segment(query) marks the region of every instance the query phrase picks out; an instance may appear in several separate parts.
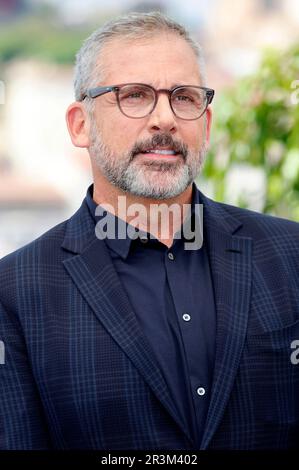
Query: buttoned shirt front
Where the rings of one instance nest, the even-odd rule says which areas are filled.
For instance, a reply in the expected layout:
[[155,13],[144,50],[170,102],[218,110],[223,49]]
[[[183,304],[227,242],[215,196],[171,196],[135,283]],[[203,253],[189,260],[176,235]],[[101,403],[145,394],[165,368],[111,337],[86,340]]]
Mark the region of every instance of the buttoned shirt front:
[[[116,229],[116,237],[104,238],[114,266],[142,329],[148,340],[170,391],[181,419],[199,448],[210,400],[214,365],[216,326],[216,313],[212,279],[207,244],[204,237],[201,248],[186,251],[184,238],[175,239],[169,248],[147,232],[143,238],[138,237],[134,240],[130,237],[118,238]],[[86,201],[96,224],[103,216],[95,216],[97,206],[93,198],[93,185],[87,190]],[[193,183],[192,204],[192,218],[195,213],[195,205],[201,204],[199,191]],[[116,224],[124,224],[127,229],[128,224],[115,216]]]

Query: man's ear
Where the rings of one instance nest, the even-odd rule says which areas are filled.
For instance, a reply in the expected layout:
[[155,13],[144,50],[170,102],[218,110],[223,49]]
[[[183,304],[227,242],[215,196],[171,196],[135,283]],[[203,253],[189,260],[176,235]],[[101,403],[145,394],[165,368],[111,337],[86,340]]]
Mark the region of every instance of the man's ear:
[[206,144],[208,147],[210,140],[210,135],[212,119],[212,111],[211,107],[208,107],[206,111],[206,118],[205,116],[206,122],[206,126],[205,124],[206,130]]
[[69,133],[73,144],[77,147],[88,148],[90,144],[89,134],[90,126],[90,120],[87,112],[84,106],[81,102],[76,101],[70,105],[67,109],[66,114],[66,120]]

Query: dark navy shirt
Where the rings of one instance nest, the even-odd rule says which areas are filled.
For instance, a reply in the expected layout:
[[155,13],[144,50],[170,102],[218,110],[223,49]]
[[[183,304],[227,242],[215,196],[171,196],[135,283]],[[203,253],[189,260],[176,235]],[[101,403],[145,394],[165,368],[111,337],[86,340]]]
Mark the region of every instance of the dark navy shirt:
[[[138,320],[152,348],[174,401],[182,421],[193,437],[196,444],[199,448],[211,394],[211,388],[214,365],[216,326],[216,312],[214,301],[213,287],[205,238],[200,249],[192,250],[184,249],[184,239],[175,239],[170,249],[151,235],[147,234],[146,242],[139,237],[133,241],[131,236],[124,239],[105,239],[112,261]],[[99,221],[99,216],[95,217],[96,204],[92,199],[93,185],[87,191],[86,200],[95,222]],[[200,193],[194,183],[192,201],[192,215],[196,204],[200,204]],[[115,222],[125,224],[117,216]]]

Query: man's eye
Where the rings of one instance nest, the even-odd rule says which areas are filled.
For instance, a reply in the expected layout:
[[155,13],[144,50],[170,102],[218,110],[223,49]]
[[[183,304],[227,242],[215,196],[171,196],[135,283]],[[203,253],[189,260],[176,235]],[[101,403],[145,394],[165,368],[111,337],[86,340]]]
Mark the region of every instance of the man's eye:
[[125,100],[136,99],[140,99],[144,97],[144,94],[141,92],[137,91],[135,92],[131,92],[126,94],[122,96],[121,95],[121,99]]
[[182,101],[189,102],[187,101],[192,101],[194,100],[190,97],[185,95],[179,95],[174,98],[178,101]]
[[133,92],[135,93],[131,93],[131,94],[127,96],[130,98],[137,98],[141,97],[141,93],[139,92]]

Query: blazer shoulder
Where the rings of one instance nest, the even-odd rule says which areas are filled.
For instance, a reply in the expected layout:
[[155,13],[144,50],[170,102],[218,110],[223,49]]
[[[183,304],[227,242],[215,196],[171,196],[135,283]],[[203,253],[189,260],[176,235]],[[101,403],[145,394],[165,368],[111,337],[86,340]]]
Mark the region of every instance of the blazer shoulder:
[[52,249],[57,246],[60,246],[63,240],[67,224],[70,219],[68,219],[53,227],[32,241],[12,252],[3,257],[0,261],[0,274],[8,268],[16,263],[19,258],[27,258],[28,260],[44,250]]
[[67,234],[72,238],[82,238],[84,234],[90,230],[90,216],[84,199],[81,205],[74,214],[73,214],[67,219],[54,226],[34,240],[20,248],[7,255],[0,260],[0,273],[5,267],[10,265],[20,258],[31,262],[35,257],[41,259],[46,257],[50,253],[53,261],[55,258],[55,254],[61,252],[60,248],[64,241]]
[[299,223],[291,220],[269,214],[265,214],[231,205],[223,203],[217,203],[227,212],[232,216],[238,219],[242,222],[244,231],[249,231],[248,235],[250,236],[250,231],[253,235],[259,233],[274,235],[279,233],[281,235],[285,234],[299,239]]

